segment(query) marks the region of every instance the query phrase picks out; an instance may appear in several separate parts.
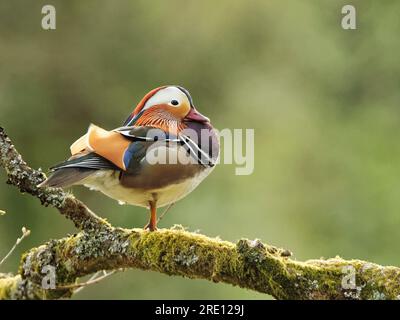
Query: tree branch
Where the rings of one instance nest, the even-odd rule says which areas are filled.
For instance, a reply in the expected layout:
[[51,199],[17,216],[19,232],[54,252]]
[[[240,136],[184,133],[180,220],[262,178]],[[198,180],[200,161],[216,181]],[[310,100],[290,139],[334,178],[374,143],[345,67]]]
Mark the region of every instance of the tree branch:
[[[1,127],[0,130],[0,166],[4,167],[8,176],[8,183],[15,185],[23,192],[27,192],[40,199],[44,205],[52,205],[73,222],[81,231],[74,235],[57,240],[52,240],[43,245],[32,249],[23,255],[18,275],[0,274],[0,299],[53,299],[72,296],[74,285],[70,286],[80,277],[94,273],[100,270],[113,270],[123,268],[134,268],[157,271],[169,275],[206,279],[215,282],[222,282],[269,294],[278,299],[396,299],[400,297],[400,267],[385,267],[359,260],[344,260],[339,258],[301,262],[290,259],[288,251],[264,244],[257,240],[252,241],[245,239],[239,240],[236,244],[194,233],[187,232],[178,226],[153,232],[136,229],[131,230],[113,227],[88,209],[83,203],[60,189],[47,188],[43,190],[36,187],[45,177],[41,171],[31,169],[22,159]],[[47,274],[42,271],[48,266],[54,267],[57,285],[56,289],[46,289],[41,285]]]
[[0,127],[0,164],[6,171],[8,178],[7,183],[18,187],[22,194],[26,192],[38,198],[44,206],[52,206],[56,208],[69,219],[73,221],[76,227],[81,230],[92,231],[111,227],[107,222],[96,215],[84,204],[72,195],[65,192],[59,188],[39,188],[36,186],[46,179],[45,174],[40,170],[35,170],[29,167],[15,148],[2,127]]

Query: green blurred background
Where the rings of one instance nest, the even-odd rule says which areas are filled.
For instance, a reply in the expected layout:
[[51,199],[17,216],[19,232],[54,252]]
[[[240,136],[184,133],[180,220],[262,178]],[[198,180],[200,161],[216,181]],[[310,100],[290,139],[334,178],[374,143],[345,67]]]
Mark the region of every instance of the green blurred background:
[[[400,150],[397,139],[400,133],[400,63],[399,59],[400,1],[306,1],[105,1],[45,1],[17,0],[0,2],[0,125],[4,126],[27,161],[33,166],[45,169],[68,156],[69,145],[84,132],[91,122],[109,129],[119,126],[143,95],[153,88],[163,84],[180,84],[189,89],[199,110],[211,118],[217,128],[255,128],[255,172],[249,176],[236,176],[234,165],[221,165],[191,194],[176,205],[162,221],[161,228],[180,223],[192,231],[198,229],[204,234],[234,241],[242,237],[259,238],[266,242],[292,250],[298,260],[339,255],[345,258],[359,258],[387,265],[400,265],[400,259],[395,250],[400,240]],[[99,284],[83,289],[75,298],[120,298],[124,299],[169,298],[185,299],[200,298],[269,298],[264,295],[226,285],[167,276],[152,272],[132,270],[113,276]],[[2,268],[2,272],[16,272],[21,253],[52,238],[59,238],[74,232],[73,225],[52,208],[43,208],[32,196],[23,196],[14,188],[0,183],[0,209],[7,210],[7,215],[0,218],[0,256],[5,255],[25,226],[33,231]],[[122,206],[100,194],[77,186],[73,192],[96,212],[119,227],[142,227],[147,221],[146,209]],[[54,32],[41,30],[41,7],[52,3],[57,9],[57,28]],[[341,7],[350,2],[357,8],[357,30],[346,31],[341,28]],[[6,180],[4,172],[0,170],[1,182]]]

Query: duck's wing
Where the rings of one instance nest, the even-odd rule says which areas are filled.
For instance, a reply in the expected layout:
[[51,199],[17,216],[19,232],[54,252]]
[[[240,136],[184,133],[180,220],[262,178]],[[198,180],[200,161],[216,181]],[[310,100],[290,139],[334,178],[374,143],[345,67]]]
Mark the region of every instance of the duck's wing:
[[56,171],[61,169],[70,168],[83,168],[96,170],[105,169],[113,169],[115,170],[120,169],[110,161],[97,154],[92,152],[78,157],[72,157],[65,161],[55,165],[49,169],[52,171]]
[[126,153],[132,141],[117,132],[105,130],[95,125],[91,125],[87,133],[70,146],[72,156],[67,160],[52,167],[50,177],[38,186],[63,187],[79,183],[84,179],[98,170],[126,170]]
[[[129,138],[137,140],[152,142],[161,141],[177,143],[183,146],[187,151],[200,165],[212,167],[215,166],[215,159],[212,158],[209,153],[202,149],[201,144],[197,143],[195,138],[194,140],[188,135],[181,133],[177,135],[171,134],[159,129],[143,126],[144,127],[136,126],[129,126],[125,127],[122,127],[114,130]],[[197,140],[201,139],[199,136]]]
[[72,144],[70,148],[72,156],[73,157],[81,158],[81,155],[86,155],[92,153],[94,153],[109,161],[122,170],[126,170],[126,166],[124,162],[124,155],[130,144],[132,141],[116,131],[108,131],[92,124],[91,123],[87,133]]
[[50,168],[51,170],[50,176],[43,182],[38,187],[66,187],[77,184],[92,174],[99,170],[119,170],[118,167],[108,160],[94,153],[90,153],[85,155],[77,157],[72,157],[69,159]]

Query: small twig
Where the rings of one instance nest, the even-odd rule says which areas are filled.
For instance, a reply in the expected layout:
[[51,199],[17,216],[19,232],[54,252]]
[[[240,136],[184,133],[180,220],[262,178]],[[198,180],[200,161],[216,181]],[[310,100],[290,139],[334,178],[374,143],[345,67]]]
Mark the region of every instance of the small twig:
[[[95,273],[89,278],[88,282],[91,281],[96,280],[102,272],[104,275],[104,269],[103,271],[99,271]],[[78,288],[74,291],[74,295],[75,294],[79,292],[85,288],[86,287],[82,286]]]
[[17,239],[16,243],[14,245],[4,258],[0,261],[0,266],[2,265],[13,252],[16,248],[22,241],[25,238],[29,236],[31,231],[30,230],[23,227],[21,231],[22,231],[22,235],[21,237]]
[[172,203],[168,205],[168,206],[164,211],[159,217],[157,221],[157,223],[162,220],[162,219],[165,215],[175,203],[175,202]]
[[2,216],[6,214],[6,212],[4,210],[0,210],[0,216]]
[[117,272],[119,270],[114,270],[108,273],[107,272],[103,270],[103,275],[99,277],[97,277],[97,276],[99,272],[95,273],[88,281],[81,283],[70,284],[70,285],[59,286],[55,289],[69,289],[78,288],[74,293],[78,292],[79,289],[82,289],[87,286],[90,285],[97,283]]

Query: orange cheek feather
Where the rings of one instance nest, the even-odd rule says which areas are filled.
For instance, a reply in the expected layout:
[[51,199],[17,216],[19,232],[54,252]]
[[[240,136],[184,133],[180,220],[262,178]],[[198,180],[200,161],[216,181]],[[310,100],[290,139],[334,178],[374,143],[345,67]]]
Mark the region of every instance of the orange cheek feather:
[[144,112],[142,116],[138,119],[135,125],[142,126],[151,126],[159,128],[167,132],[174,133],[178,132],[182,130],[186,127],[182,120],[183,120],[190,110],[190,106],[184,103],[179,107],[173,107],[166,104],[162,104],[153,106],[149,109]]
[[182,104],[182,105],[177,108],[178,107],[165,106],[165,109],[176,117],[181,120],[188,114],[190,110],[190,106],[189,106],[185,103]]
[[166,118],[158,112],[151,110],[151,112],[145,113],[141,116],[135,124],[137,126],[148,126],[160,129],[166,132],[174,134],[181,131],[186,127],[183,122],[175,118],[175,116]]

